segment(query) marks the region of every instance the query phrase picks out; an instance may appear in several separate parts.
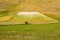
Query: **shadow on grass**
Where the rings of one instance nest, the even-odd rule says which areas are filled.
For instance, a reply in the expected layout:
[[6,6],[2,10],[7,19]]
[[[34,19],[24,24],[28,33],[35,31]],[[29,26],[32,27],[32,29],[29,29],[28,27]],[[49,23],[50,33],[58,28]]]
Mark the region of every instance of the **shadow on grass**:
[[[1,25],[0,24],[0,28],[2,26],[15,26],[26,25],[39,25],[37,24],[27,23],[23,23],[21,24],[9,24],[3,25],[5,24]],[[41,25],[53,25],[60,24],[60,22],[56,22],[58,23],[54,23],[42,24],[38,24]]]
[[12,26],[23,25],[32,25],[30,23],[28,24],[13,24],[1,25],[0,26]]

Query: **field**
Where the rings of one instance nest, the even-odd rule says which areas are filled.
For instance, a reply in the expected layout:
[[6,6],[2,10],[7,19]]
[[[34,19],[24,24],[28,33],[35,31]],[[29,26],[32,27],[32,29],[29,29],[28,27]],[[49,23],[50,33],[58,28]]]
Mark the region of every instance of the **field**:
[[60,40],[60,23],[56,23],[52,24],[22,24],[18,25],[20,24],[16,25],[10,25],[0,26],[0,40]]
[[[1,2],[0,3],[1,6],[0,6],[0,23],[1,23],[1,21],[8,21],[11,20],[12,22],[15,21],[16,22],[16,20],[19,22],[21,20],[22,21],[22,20],[26,20],[24,18],[22,18],[23,16],[21,17],[21,15],[20,16],[16,16],[15,13],[17,13],[19,11],[19,12],[25,11],[26,12],[26,11],[29,11],[30,12],[30,11],[34,11],[34,12],[37,11],[37,12],[41,12],[42,14],[45,14],[47,16],[51,18],[56,19],[57,21],[60,21],[60,0],[17,0],[17,1],[16,0],[9,0],[9,1],[7,0],[5,1],[5,0],[0,0]],[[13,25],[0,25],[0,40],[60,40],[60,22],[59,23],[49,23],[49,24],[16,24],[14,25],[14,24]],[[42,23],[43,21],[47,21],[47,19],[46,18],[40,18],[40,17],[37,17],[39,21],[38,22],[40,21],[39,19],[44,19],[44,20],[41,20]],[[34,20],[37,21],[36,18]],[[21,18],[20,20],[19,18]],[[48,21],[51,22],[51,21]],[[7,13],[9,13],[7,14]],[[14,15],[15,15],[15,16]],[[13,17],[14,17],[14,18]],[[13,19],[12,18],[13,18]],[[18,20],[17,19],[18,19]],[[49,20],[50,20],[50,19]],[[25,21],[24,21],[25,22]],[[5,24],[6,24],[6,23]]]

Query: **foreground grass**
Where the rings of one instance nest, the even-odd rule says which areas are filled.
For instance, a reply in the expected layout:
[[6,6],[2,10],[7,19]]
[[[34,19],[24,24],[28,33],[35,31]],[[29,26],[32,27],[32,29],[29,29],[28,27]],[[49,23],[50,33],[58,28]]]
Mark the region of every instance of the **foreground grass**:
[[0,39],[3,40],[60,40],[60,23],[55,23],[57,24],[32,24],[24,25],[26,24],[16,25],[11,25],[5,26],[7,25],[3,26],[0,26]]

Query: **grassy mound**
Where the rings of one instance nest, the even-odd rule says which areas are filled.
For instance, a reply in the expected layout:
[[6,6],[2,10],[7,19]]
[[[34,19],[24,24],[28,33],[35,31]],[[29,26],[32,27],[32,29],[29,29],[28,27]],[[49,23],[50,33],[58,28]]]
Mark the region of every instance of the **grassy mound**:
[[14,15],[16,16],[12,18],[14,19],[9,20],[11,21],[9,22],[16,23],[26,22],[26,21],[30,23],[35,24],[48,23],[54,23],[58,22],[58,21],[52,18],[46,16],[42,14],[38,13],[39,14],[31,15],[20,15],[22,14],[18,15]]

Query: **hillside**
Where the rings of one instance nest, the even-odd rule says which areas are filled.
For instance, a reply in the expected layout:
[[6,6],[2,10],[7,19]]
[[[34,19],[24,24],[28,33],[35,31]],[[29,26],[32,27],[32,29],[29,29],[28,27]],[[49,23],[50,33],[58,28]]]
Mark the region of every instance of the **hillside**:
[[[18,12],[18,11],[38,11],[41,12],[42,14],[44,14],[50,17],[54,18],[60,21],[60,5],[59,6],[60,2],[59,2],[60,0],[17,0],[17,1],[16,0],[13,0],[11,1],[11,0],[0,0],[1,2],[0,3],[1,6],[0,6],[0,15],[1,15],[0,18],[1,18],[1,16],[4,16],[7,13],[9,14],[10,12],[13,12],[14,13],[13,11],[17,11]],[[1,14],[2,12],[4,15]],[[6,12],[7,10],[8,12]],[[58,14],[56,15],[56,14]],[[5,13],[4,13],[5,12]],[[8,12],[9,12],[9,13]]]
[[[59,6],[60,2],[59,3],[60,0],[27,0],[23,2],[20,6],[20,11],[38,11],[50,17],[54,18],[60,21],[60,4]],[[52,17],[52,16],[53,16],[54,17]]]

